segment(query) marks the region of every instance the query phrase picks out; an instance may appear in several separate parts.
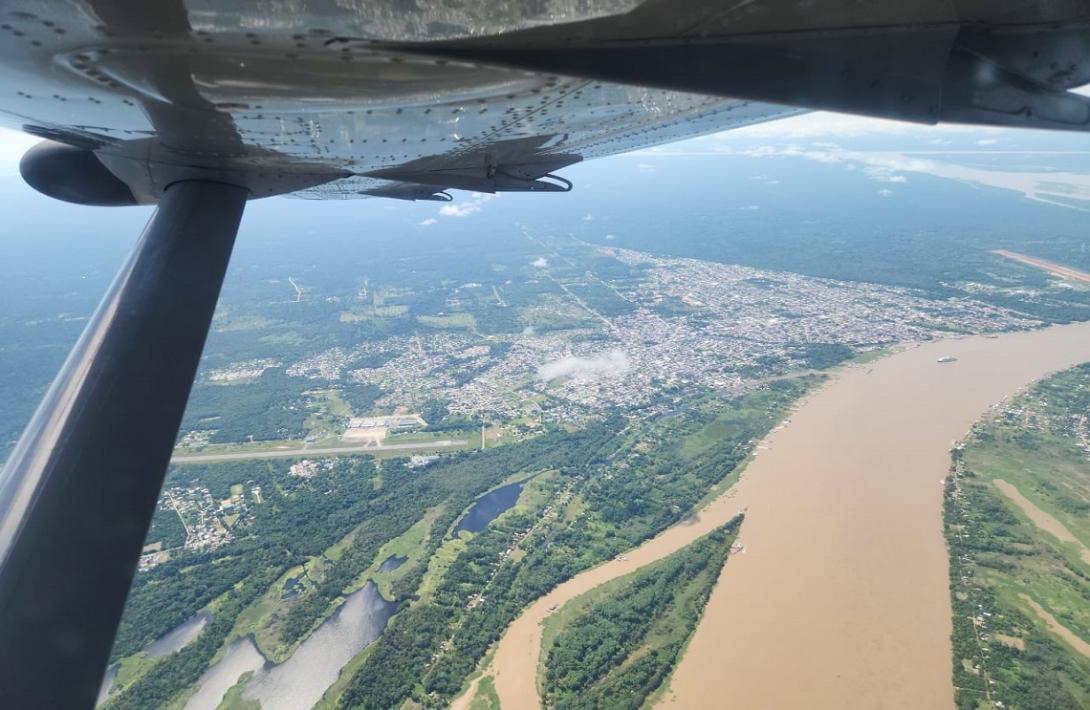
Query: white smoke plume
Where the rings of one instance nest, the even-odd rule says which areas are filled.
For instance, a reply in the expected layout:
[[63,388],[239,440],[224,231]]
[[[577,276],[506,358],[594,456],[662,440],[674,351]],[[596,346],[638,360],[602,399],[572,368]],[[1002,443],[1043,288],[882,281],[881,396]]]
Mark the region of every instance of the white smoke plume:
[[574,377],[589,378],[614,377],[622,375],[630,369],[631,365],[627,354],[619,350],[613,350],[585,357],[570,355],[542,365],[538,368],[535,378],[540,381],[547,381],[562,377]]

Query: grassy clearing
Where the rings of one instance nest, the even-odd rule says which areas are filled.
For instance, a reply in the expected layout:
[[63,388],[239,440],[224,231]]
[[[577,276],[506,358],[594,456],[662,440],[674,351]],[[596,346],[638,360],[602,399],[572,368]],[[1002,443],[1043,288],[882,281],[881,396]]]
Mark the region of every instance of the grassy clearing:
[[353,415],[351,407],[344,399],[339,391],[331,389],[313,390],[307,393],[311,398],[307,406],[313,411],[304,422],[308,435],[316,439],[315,446],[326,445],[343,445],[341,438],[347,424],[347,420]]
[[1045,434],[1035,436],[1003,437],[989,442],[989,446],[974,448],[969,453],[971,465],[984,472],[988,478],[1006,481],[1012,485],[1036,507],[1052,516],[1085,545],[1090,547],[1090,517],[1087,513],[1084,488],[1087,476],[1084,455],[1061,440]]
[[[527,480],[513,509],[517,511],[523,511],[527,512],[541,510],[551,502],[558,478],[558,471],[552,470],[533,475],[533,477]],[[520,473],[512,480],[518,480],[526,478],[524,473]]]
[[[694,460],[721,446],[723,441],[730,441],[736,438],[740,432],[752,430],[752,422],[771,415],[779,415],[784,411],[783,395],[769,389],[755,392],[744,398],[740,398],[725,404],[714,418],[703,427],[685,436],[681,441],[680,452],[686,460]],[[820,376],[807,375],[787,381],[799,383],[808,389],[823,381]]]
[[500,701],[496,691],[494,681],[491,676],[484,676],[479,681],[475,695],[470,705],[470,710],[501,710]]
[[339,710],[341,697],[352,678],[355,674],[364,664],[374,648],[374,643],[367,646],[341,669],[337,679],[326,691],[319,702],[314,705],[312,710]]
[[251,315],[249,316],[238,316],[236,317],[226,316],[222,318],[217,318],[214,327],[217,332],[234,332],[258,330],[266,328],[272,325],[274,322],[264,317]]
[[893,349],[889,347],[876,348],[860,352],[852,357],[847,362],[853,364],[870,364],[892,353]]
[[402,304],[391,304],[366,307],[357,307],[347,311],[343,311],[339,316],[340,323],[355,323],[377,321],[377,320],[404,317],[409,313],[409,306]]
[[452,313],[454,314],[436,315],[421,315],[416,318],[417,322],[425,326],[442,329],[474,329],[478,326],[475,317],[469,313]]
[[224,643],[224,648],[237,638],[252,634],[256,645],[261,653],[273,663],[280,663],[287,660],[305,637],[292,644],[285,644],[282,640],[282,625],[294,602],[293,598],[283,598],[288,579],[297,578],[305,591],[309,590],[322,580],[330,564],[340,558],[351,543],[358,527],[341,538],[320,555],[309,558],[303,565],[292,567],[280,576],[274,584],[252,604],[240,613],[234,627]]
[[428,568],[421,583],[418,593],[420,600],[425,601],[431,600],[443,577],[466,547],[466,542],[463,538],[446,539],[428,562]]
[[[388,542],[381,547],[371,566],[357,577],[345,592],[349,594],[363,588],[369,579],[374,581],[382,595],[389,600],[394,596],[390,586],[417,565],[424,563],[423,556],[426,551],[426,542],[432,526],[440,511],[438,507],[430,510],[418,521],[401,535]],[[391,557],[407,558],[405,562],[392,571],[379,572],[380,565]]]
[[150,670],[158,660],[149,658],[142,651],[121,660],[117,675],[114,682],[112,695],[116,693],[130,685]]
[[[1075,648],[1090,641],[1090,563],[1079,552],[1090,537],[1090,463],[1083,447],[1088,446],[1086,414],[1090,409],[1090,366],[1081,366],[1044,380],[974,429],[962,447],[955,449],[951,477],[947,480],[944,518],[951,555],[951,587],[954,612],[954,679],[959,707],[1077,708],[1090,706],[1090,658]],[[1019,505],[1014,496],[1002,492],[996,481],[1007,482],[1036,509],[1050,515],[1080,541],[1062,542],[1042,526],[1038,512]],[[1049,615],[1061,626],[1052,627]]]
[[243,698],[242,694],[247,683],[253,675],[253,671],[247,671],[240,677],[238,682],[227,691],[217,710],[261,710],[260,702],[256,700],[248,700]]

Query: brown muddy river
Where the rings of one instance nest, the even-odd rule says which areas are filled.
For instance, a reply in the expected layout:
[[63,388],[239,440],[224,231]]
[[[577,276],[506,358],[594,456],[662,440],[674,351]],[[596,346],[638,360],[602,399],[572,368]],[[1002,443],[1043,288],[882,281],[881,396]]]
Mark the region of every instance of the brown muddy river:
[[[950,445],[996,402],[1048,373],[1090,360],[1090,323],[1031,332],[949,340],[912,347],[875,363],[846,369],[802,404],[786,426],[770,434],[738,484],[695,517],[668,530],[626,556],[583,573],[532,605],[504,634],[491,666],[503,708],[537,707],[534,678],[540,643],[540,622],[553,604],[561,604],[601,583],[671,553],[746,509],[748,514],[739,537],[746,550],[731,557],[662,704],[682,708],[938,708],[952,707],[950,620],[946,551],[941,526],[942,480],[948,469]],[[956,362],[937,363],[942,356],[953,356]]]

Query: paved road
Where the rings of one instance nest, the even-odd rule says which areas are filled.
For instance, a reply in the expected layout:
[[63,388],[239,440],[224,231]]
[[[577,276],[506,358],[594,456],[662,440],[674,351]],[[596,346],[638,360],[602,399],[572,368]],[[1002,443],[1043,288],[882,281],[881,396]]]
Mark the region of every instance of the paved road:
[[232,453],[174,456],[171,463],[209,463],[236,460],[276,458],[291,458],[309,456],[321,456],[378,452],[383,451],[444,448],[468,445],[468,439],[446,439],[442,440],[396,444],[379,444],[324,448],[301,448],[280,450],[236,452]]

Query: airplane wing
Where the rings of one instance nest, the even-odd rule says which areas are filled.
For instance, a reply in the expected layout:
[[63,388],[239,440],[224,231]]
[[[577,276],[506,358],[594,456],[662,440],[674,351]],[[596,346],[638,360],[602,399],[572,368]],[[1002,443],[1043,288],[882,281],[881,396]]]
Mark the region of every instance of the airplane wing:
[[[0,4],[0,120],[4,125],[90,151],[107,167],[90,183],[118,188],[84,200],[154,203],[166,185],[186,177],[244,182],[253,196],[298,192],[314,198],[381,196],[405,199],[443,199],[442,189],[562,191],[566,186],[540,178],[574,162],[821,108],[929,123],[953,121],[1085,130],[1090,123],[1089,100],[1066,90],[1090,80],[1084,25],[1089,13],[1085,2],[983,2],[932,0],[917,3],[761,0],[727,4],[710,0],[565,0],[527,5],[490,0],[456,4],[380,2],[294,2],[162,0],[6,0]],[[33,184],[67,199],[80,200],[70,151],[30,177]]]
[[0,0],[0,124],[44,138],[20,163],[25,181],[48,196],[88,205],[155,204],[159,207],[0,474],[0,695],[10,707],[92,707],[169,458],[246,200],[271,195],[449,200],[448,190],[563,192],[573,187],[559,172],[578,161],[818,109],[926,123],[955,122],[1085,131],[1090,125],[1090,100],[1069,90],[1090,81],[1090,0],[459,0]]
[[799,108],[458,62],[373,49],[372,42],[450,40],[568,20],[582,20],[626,9],[633,3],[560,3],[560,10],[492,15],[490,3],[452,8],[403,9],[396,3],[368,2],[339,7],[314,2],[271,16],[262,2],[205,3],[69,0],[50,2],[7,0],[0,28],[0,123],[91,153],[105,166],[86,181],[96,188],[80,196],[72,150],[40,156],[23,170],[34,185],[62,199],[90,202],[155,203],[165,186],[185,176],[233,180],[242,175],[253,195],[292,193],[311,198],[388,197],[404,199],[441,199],[444,187],[483,191],[559,191],[567,188],[542,176],[578,161],[799,113]]

